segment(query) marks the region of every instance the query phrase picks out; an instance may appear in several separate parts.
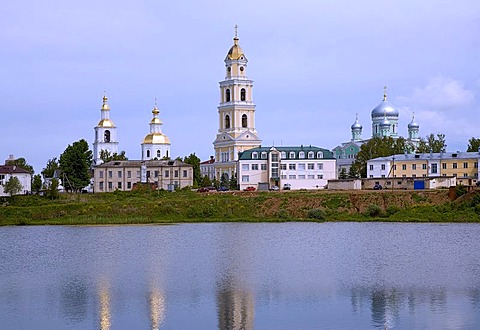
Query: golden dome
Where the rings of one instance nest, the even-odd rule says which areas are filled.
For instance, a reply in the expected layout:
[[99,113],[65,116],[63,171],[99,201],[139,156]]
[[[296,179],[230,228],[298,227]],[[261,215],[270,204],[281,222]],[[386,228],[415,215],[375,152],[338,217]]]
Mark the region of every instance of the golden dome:
[[150,122],[150,124],[162,124],[162,122],[158,117],[154,117]]
[[112,128],[116,127],[115,126],[113,122],[109,119],[103,119],[98,123],[97,127]]
[[227,55],[228,58],[232,60],[236,60],[240,59],[240,57],[244,56],[243,50],[241,48],[238,44],[238,40],[240,40],[236,37],[232,40],[234,40],[234,44],[230,49]]
[[143,141],[143,144],[171,144],[169,138],[165,135],[161,133],[151,133],[147,135],[146,136]]
[[107,98],[105,94],[103,98],[103,103],[101,109],[102,110],[110,110],[110,108],[108,104],[107,103],[108,98]]

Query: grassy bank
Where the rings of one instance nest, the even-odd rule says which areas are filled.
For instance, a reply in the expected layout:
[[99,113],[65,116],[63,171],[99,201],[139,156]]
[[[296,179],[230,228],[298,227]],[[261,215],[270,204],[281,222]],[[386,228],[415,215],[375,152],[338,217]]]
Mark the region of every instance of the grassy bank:
[[57,200],[51,200],[38,196],[17,196],[3,199],[0,209],[0,225],[39,225],[48,224],[81,225],[136,224],[199,222],[273,222],[296,221],[366,221],[451,222],[480,222],[480,192],[467,193],[454,201],[449,201],[446,189],[438,191],[363,191],[341,192],[319,191],[262,192],[199,193],[188,191],[179,191],[172,193],[163,191],[157,192],[120,192],[97,194],[64,194]]

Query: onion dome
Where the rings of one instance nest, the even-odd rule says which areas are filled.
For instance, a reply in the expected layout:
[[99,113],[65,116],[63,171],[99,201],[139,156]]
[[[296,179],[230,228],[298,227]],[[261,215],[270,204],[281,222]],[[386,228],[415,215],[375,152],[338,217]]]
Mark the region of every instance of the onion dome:
[[372,110],[371,115],[372,118],[377,117],[387,116],[391,117],[394,116],[398,117],[399,113],[390,102],[387,101],[387,99],[386,86],[384,89],[384,97],[382,102],[376,107]]
[[362,126],[359,122],[358,119],[358,112],[356,115],[356,119],[354,123],[353,125],[352,123],[351,129],[354,130],[362,130],[363,127]]
[[143,140],[143,144],[171,144],[171,143],[168,137],[164,134],[161,131],[162,122],[158,116],[159,114],[159,110],[155,103],[155,105],[152,111],[153,117],[151,121],[150,122],[150,133],[146,135],[144,139]]
[[380,124],[380,127],[390,127],[391,124],[390,123],[386,117],[386,116],[385,114],[384,119]]
[[415,121],[415,117],[413,113],[412,121],[408,124],[408,129],[419,129],[419,124]]
[[233,60],[237,60],[244,56],[243,50],[241,48],[238,44],[239,38],[238,40],[237,34],[237,30],[238,26],[236,24],[235,26],[235,31],[234,44],[230,49],[227,55],[227,59]]

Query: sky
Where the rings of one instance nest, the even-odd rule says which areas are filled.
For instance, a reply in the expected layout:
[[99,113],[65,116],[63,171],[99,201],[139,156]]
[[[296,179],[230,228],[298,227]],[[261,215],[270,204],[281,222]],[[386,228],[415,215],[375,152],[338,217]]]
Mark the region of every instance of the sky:
[[413,113],[420,126],[420,136],[441,133],[446,134],[447,150],[466,150],[469,137],[480,138],[480,1],[410,0],[327,1],[323,0],[242,0],[165,1],[159,0],[88,0],[76,1],[54,0],[15,0],[0,4],[0,157],[24,157],[39,174],[49,159],[60,156],[67,146],[81,139],[87,140],[93,150],[94,128],[99,121],[103,95],[105,90],[111,110],[110,117],[116,125],[120,151],[124,150],[129,159],[141,159],[141,143],[148,131],[156,99],[165,134],[171,139],[171,157],[183,157],[194,153],[203,161],[213,154],[213,143],[218,130],[219,82],[225,78],[225,56],[233,44],[234,26],[238,25],[239,42],[248,60],[248,77],[254,81],[253,95],[256,106],[256,128],[263,146],[313,145],[330,149],[351,139],[350,129],[357,113],[363,128],[362,138],[371,137],[371,112],[383,99],[383,88],[387,85],[388,99],[399,111],[399,134],[405,136]]

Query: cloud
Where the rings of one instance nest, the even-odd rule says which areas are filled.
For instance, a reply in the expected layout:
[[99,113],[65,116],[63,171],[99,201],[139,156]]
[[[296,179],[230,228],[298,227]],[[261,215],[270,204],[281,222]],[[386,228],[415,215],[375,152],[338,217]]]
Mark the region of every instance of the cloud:
[[473,91],[465,88],[464,83],[460,81],[440,76],[438,76],[431,79],[425,87],[421,88],[415,88],[413,94],[410,96],[400,97],[402,102],[409,103],[412,108],[424,109],[427,111],[459,111],[474,104],[475,100],[475,95]]

